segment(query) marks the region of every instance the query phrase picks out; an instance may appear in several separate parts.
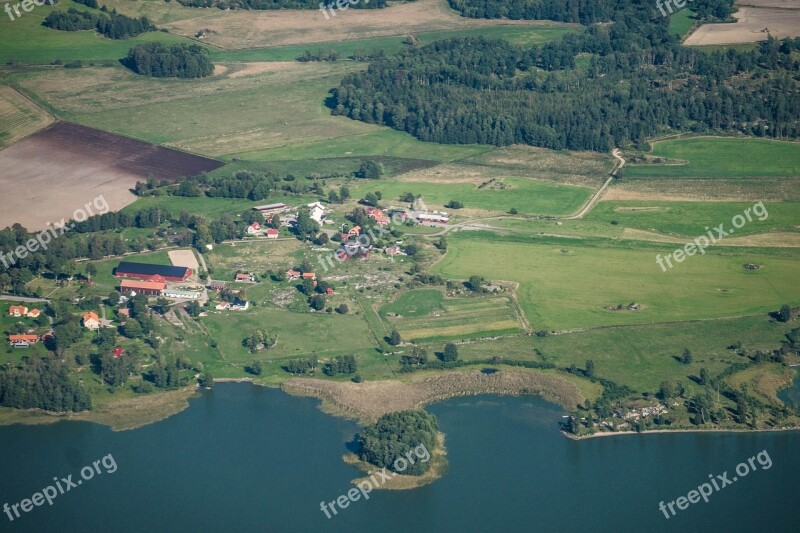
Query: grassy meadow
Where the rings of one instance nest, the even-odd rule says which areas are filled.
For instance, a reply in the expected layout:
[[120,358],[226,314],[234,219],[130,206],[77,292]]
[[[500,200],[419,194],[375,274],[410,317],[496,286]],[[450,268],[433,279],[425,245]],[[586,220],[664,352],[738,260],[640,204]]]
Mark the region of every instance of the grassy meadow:
[[[643,247],[612,247],[589,242],[539,239],[506,240],[487,233],[472,232],[468,234],[458,233],[450,237],[448,254],[433,268],[435,272],[447,277],[465,279],[472,275],[480,275],[492,280],[507,280],[520,283],[519,302],[534,330],[554,330],[622,324],[640,324],[765,313],[776,310],[782,303],[800,301],[800,287],[796,282],[797,253],[791,252],[771,252],[740,249],[709,252],[686,259],[664,273],[656,262],[656,254],[666,255],[675,249],[675,245],[666,244]],[[611,311],[605,307],[635,302],[643,306],[637,311]],[[762,264],[761,270],[750,271],[743,268],[744,263]]]
[[645,178],[668,177],[695,178],[757,177],[778,176],[800,176],[800,143],[751,138],[697,137],[677,140],[666,140],[653,143],[651,156],[665,158],[682,164],[632,164],[624,168],[624,177],[629,178]]

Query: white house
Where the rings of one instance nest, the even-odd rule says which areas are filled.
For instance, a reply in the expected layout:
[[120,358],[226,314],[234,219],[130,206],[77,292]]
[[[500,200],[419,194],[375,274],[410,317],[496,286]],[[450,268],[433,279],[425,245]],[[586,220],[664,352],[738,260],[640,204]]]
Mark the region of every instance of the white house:
[[261,229],[261,226],[259,222],[253,222],[252,224],[247,227],[247,234],[252,235],[260,233]]
[[315,202],[308,205],[310,218],[311,218],[318,223],[321,224],[327,212],[327,208],[319,202]]

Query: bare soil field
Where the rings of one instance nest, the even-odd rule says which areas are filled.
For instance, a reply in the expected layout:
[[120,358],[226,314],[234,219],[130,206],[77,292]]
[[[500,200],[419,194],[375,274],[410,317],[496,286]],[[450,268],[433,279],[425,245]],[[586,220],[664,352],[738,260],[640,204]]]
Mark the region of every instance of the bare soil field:
[[12,88],[5,86],[0,86],[0,149],[11,145],[21,139],[45,127],[53,122],[54,118],[30,100]]
[[767,5],[771,7],[752,7],[743,6],[732,16],[738,20],[735,24],[726,23],[718,24],[706,24],[701,26],[685,39],[684,44],[697,46],[748,43],[766,40],[770,35],[778,39],[800,36],[800,0],[747,0],[748,5]]
[[196,257],[192,249],[185,249],[181,250],[172,250],[167,253],[173,266],[178,266],[192,268],[196,274],[199,269],[199,265]]
[[327,20],[319,10],[285,10],[269,11],[201,9],[175,8],[177,12],[164,18],[173,19],[164,24],[171,32],[192,38],[201,30],[208,30],[203,42],[226,49],[257,48],[275,46],[352,40],[388,36],[406,35],[414,33],[505,25],[548,26],[559,25],[551,21],[522,21],[470,19],[462,17],[449,7],[446,0],[420,0],[412,3],[394,5],[385,9],[365,10],[344,10]]
[[0,213],[0,228],[19,222],[29,229],[45,229],[47,223],[70,217],[85,204],[102,195],[112,210],[119,210],[137,199],[130,191],[137,181],[145,180],[150,175],[165,179],[171,179],[215,169],[223,165],[217,161],[156,146],[140,141],[69,123],[59,123],[0,152],[0,196],[13,200],[14,209],[3,209]]
[[323,381],[311,378],[292,378],[282,385],[283,390],[291,394],[316,397],[323,400],[323,409],[367,421],[373,421],[386,413],[409,409],[419,409],[425,405],[451,397],[481,394],[536,394],[571,409],[585,400],[576,385],[557,375],[534,370],[504,369],[493,374],[484,374],[476,369],[458,372],[439,372],[430,377],[419,377],[410,382],[388,381],[376,381],[359,383]]
[[621,200],[715,202],[731,202],[747,200],[758,201],[800,201],[800,178],[766,178],[748,178],[701,180],[673,179],[669,178],[647,179],[613,182],[603,195],[602,201]]

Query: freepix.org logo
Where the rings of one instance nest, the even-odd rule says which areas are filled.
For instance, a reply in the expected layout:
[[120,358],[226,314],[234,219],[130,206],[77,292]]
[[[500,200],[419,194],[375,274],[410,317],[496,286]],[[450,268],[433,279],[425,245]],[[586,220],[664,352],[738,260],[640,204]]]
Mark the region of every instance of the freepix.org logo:
[[[20,9],[21,8],[23,12],[31,12],[36,5],[40,7],[47,3],[54,6],[54,0],[24,0],[13,5],[9,2],[5,4],[4,9],[12,21],[13,21],[22,16]],[[16,14],[16,17],[13,15]]]

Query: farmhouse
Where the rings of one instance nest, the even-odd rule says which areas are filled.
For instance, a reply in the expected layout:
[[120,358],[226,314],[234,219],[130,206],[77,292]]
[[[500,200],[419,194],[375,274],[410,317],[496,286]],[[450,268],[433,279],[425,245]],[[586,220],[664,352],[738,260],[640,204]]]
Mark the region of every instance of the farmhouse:
[[114,273],[116,277],[131,278],[149,281],[184,281],[190,277],[193,273],[192,269],[187,267],[171,266],[143,263],[121,262],[116,269]]
[[120,286],[120,292],[124,293],[129,292],[135,292],[138,294],[144,294],[150,296],[157,296],[162,294],[166,287],[166,282],[129,280],[126,279],[121,281]]
[[319,202],[315,202],[308,205],[309,211],[309,215],[311,219],[321,224],[327,213],[327,209],[324,205]]
[[316,278],[315,273],[311,272],[305,272],[307,273],[303,273],[302,276],[303,279],[307,279],[316,280]]
[[286,272],[287,281],[292,281],[300,279],[301,275],[302,275],[301,272],[291,269]]
[[253,222],[252,224],[247,227],[247,234],[252,235],[253,235],[257,234],[261,232],[261,225],[257,222]]
[[279,235],[279,230],[270,228],[272,229],[267,230],[266,234],[268,239],[277,239]]
[[278,203],[265,205],[257,206],[256,205],[253,209],[260,212],[265,218],[265,219],[269,216],[286,211],[288,208],[286,204]]
[[99,317],[96,313],[92,312],[88,312],[83,315],[82,319],[84,327],[90,330],[94,331],[98,330],[100,326]]
[[41,315],[41,311],[38,309],[33,308],[26,315],[27,317],[32,318],[36,318]]
[[9,335],[9,344],[15,347],[27,347],[31,344],[34,344],[38,342],[39,338],[37,335],[29,334],[18,334],[16,335]]
[[368,217],[373,219],[377,225],[385,225],[389,224],[390,218],[380,209],[371,207],[366,209],[366,213]]
[[28,308],[24,306],[19,306],[13,305],[9,307],[9,316],[16,317],[20,317],[24,316],[28,314]]
[[254,282],[256,281],[255,274],[251,273],[237,273],[235,276],[235,281],[240,282]]

